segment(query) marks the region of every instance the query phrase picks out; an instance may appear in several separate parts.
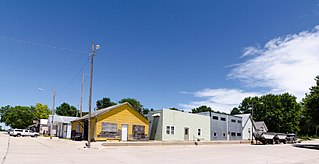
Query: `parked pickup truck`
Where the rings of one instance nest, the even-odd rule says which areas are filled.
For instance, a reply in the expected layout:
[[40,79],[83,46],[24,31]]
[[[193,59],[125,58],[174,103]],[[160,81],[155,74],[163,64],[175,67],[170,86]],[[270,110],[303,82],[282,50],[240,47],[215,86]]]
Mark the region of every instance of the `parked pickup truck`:
[[19,129],[12,129],[14,130],[10,131],[10,136],[20,137],[21,136],[25,136],[38,137],[39,135],[39,133],[35,132],[31,131],[33,130]]

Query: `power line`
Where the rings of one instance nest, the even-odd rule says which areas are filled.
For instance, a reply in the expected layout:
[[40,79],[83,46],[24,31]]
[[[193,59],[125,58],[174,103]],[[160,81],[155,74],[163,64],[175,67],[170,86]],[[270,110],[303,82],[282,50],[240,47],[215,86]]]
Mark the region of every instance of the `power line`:
[[62,51],[66,51],[74,53],[86,54],[90,53],[85,51],[73,49],[69,48],[61,47],[56,46],[43,43],[31,41],[23,40],[11,37],[7,37],[7,36],[0,35],[0,37],[1,39],[15,42],[22,44],[30,45],[35,46],[47,48],[54,49]]
[[63,88],[58,91],[61,92],[62,92],[71,85],[82,72],[83,72],[89,61],[89,59],[88,57],[86,61],[79,71],[73,78],[73,79],[70,80]]

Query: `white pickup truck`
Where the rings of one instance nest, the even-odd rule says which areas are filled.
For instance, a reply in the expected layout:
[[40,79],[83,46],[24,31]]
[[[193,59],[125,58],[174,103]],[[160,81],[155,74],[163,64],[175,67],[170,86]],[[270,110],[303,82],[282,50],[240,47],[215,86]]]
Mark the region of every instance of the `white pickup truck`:
[[21,136],[25,136],[38,137],[39,135],[39,133],[35,132],[31,131],[33,130],[19,129],[12,129],[14,130],[10,131],[10,136],[20,137]]

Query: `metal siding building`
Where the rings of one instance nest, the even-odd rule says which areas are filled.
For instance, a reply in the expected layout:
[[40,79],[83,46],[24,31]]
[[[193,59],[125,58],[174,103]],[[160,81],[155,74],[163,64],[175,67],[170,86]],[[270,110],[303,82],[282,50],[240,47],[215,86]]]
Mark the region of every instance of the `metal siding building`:
[[240,117],[224,114],[220,113],[210,112],[201,112],[203,113],[199,113],[199,115],[203,115],[210,116],[211,139],[212,140],[241,140],[242,138],[242,118]]
[[173,110],[165,109],[163,110],[153,111],[148,114],[147,117],[150,121],[149,122],[150,140],[174,141],[178,141],[197,140],[197,139],[204,140],[210,140],[210,121],[209,116],[205,116]]
[[[65,116],[53,115],[53,127],[52,125],[53,129],[52,128],[53,135],[54,135],[61,138],[71,138],[71,121],[72,121],[78,118],[76,117]],[[47,122],[48,126],[48,132],[50,132],[50,125],[52,122],[52,115],[50,115]]]

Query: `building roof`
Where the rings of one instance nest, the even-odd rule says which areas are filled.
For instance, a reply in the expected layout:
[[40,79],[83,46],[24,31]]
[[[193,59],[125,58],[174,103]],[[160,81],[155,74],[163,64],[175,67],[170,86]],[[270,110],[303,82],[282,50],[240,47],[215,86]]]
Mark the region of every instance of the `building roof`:
[[263,127],[264,129],[267,133],[268,129],[264,121],[257,121],[255,122],[254,122],[256,129],[257,130],[261,130]]
[[[78,117],[63,116],[55,115],[54,114],[53,120],[53,124],[58,123],[69,123],[74,120],[78,118]],[[50,115],[48,119],[48,123],[49,125],[52,121],[52,115]]]
[[[115,105],[105,108],[91,112],[91,118],[95,117],[108,112],[112,110],[125,105],[129,105],[130,107],[134,109],[128,102],[126,102],[119,104]],[[87,120],[89,116],[88,115],[88,114],[84,116],[76,119],[72,121],[74,121]]]

